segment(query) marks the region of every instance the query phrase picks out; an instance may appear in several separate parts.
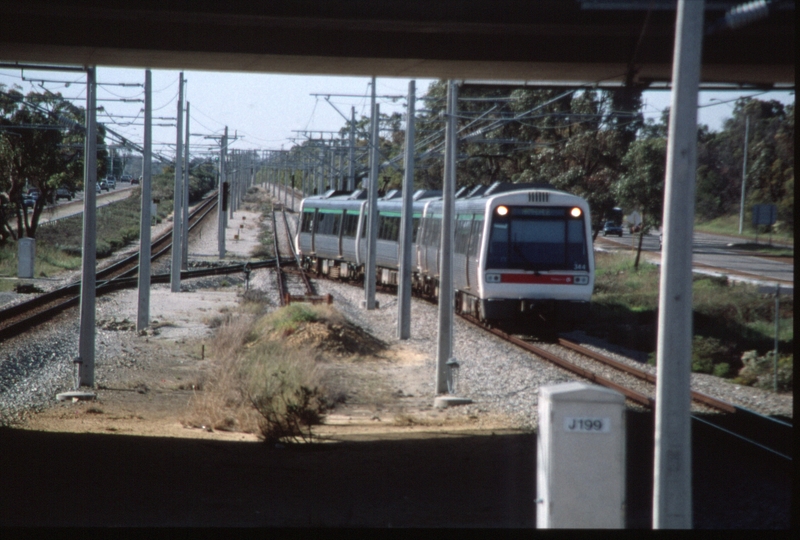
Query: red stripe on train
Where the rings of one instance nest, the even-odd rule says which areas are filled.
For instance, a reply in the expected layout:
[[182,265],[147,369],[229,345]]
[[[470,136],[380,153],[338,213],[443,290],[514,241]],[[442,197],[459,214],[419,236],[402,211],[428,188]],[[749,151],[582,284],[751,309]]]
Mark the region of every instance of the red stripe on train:
[[573,284],[573,276],[569,275],[551,275],[521,274],[501,274],[501,283],[515,283],[538,284]]

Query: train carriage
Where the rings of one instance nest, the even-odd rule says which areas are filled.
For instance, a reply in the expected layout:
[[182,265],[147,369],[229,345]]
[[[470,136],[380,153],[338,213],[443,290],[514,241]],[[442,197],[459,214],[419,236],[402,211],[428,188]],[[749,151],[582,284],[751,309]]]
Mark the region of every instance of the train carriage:
[[[555,189],[549,186],[497,183],[457,195],[455,206],[453,261],[455,308],[489,322],[509,321],[567,327],[587,317],[594,284],[594,262],[591,241],[591,223],[588,204],[581,198]],[[353,279],[363,279],[366,256],[366,235],[368,208],[365,191],[343,192],[330,191],[324,195],[304,199],[301,208],[302,219],[296,242],[302,263],[307,269],[333,277]],[[414,194],[413,209],[412,286],[419,294],[438,296],[442,204],[441,193],[421,190]],[[378,201],[378,226],[376,246],[377,283],[397,286],[400,247],[398,242],[402,201],[398,192],[392,192]]]

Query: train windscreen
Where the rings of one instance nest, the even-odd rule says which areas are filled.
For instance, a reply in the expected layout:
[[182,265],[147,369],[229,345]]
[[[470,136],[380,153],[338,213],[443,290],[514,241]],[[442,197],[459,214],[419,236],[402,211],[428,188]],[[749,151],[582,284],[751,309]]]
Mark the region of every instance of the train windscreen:
[[576,217],[572,213],[573,208],[559,207],[529,207],[500,207],[493,212],[486,269],[512,269],[542,271],[557,270],[585,271],[589,269],[587,243],[585,235],[584,216],[580,211]]

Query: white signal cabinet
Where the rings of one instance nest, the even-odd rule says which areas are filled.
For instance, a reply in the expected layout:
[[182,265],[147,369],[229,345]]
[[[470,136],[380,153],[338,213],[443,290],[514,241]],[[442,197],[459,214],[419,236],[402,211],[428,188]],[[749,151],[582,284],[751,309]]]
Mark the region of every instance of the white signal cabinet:
[[26,237],[18,239],[18,278],[27,278],[29,279],[34,277],[35,255],[35,239]]
[[625,399],[619,392],[580,382],[571,382],[539,388],[539,423],[537,450],[537,497],[536,502],[537,528],[625,528]]

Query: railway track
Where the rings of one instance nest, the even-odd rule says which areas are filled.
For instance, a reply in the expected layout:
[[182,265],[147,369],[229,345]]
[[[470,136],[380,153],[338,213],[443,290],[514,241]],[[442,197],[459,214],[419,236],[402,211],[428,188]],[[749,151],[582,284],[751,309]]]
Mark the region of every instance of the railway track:
[[[273,243],[276,256],[276,260],[283,260],[282,266],[276,267],[278,288],[279,288],[281,305],[283,306],[293,302],[330,303],[333,299],[329,296],[317,296],[315,289],[308,276],[297,264],[297,255],[292,238],[292,232],[288,222],[285,208],[281,206],[280,210],[274,210],[271,215],[273,231]],[[281,253],[287,251],[282,246],[287,246],[292,258],[282,257]],[[279,227],[276,213],[280,212],[282,219]]]
[[[584,360],[576,362],[532,342],[495,328],[490,328],[471,316],[459,313],[463,319],[500,338],[598,385],[613,389],[624,395],[626,399],[650,410],[655,410],[655,393],[656,377],[646,371],[613,359],[603,354],[563,338],[557,338],[556,346],[578,354]],[[691,400],[699,404],[699,410],[691,415],[693,422],[701,429],[714,429],[727,436],[733,437],[784,460],[791,461],[793,452],[793,437],[792,424],[763,415],[696,391],[690,391]],[[589,362],[598,363],[617,372],[612,378],[600,375],[592,368],[586,366]],[[638,380],[651,386],[652,390],[645,392],[632,388],[633,384],[620,381],[626,378]]]
[[[71,284],[38,296],[0,311],[0,341],[23,333],[50,319],[57,314],[71,307],[78,305],[80,301],[80,281]],[[96,272],[97,280],[96,290],[98,296],[120,289],[137,285],[137,279],[133,278],[138,271],[138,253],[134,253]],[[217,197],[212,194],[204,200],[191,211],[189,218],[189,230],[194,229],[216,206]],[[152,241],[151,260],[155,261],[170,251],[172,228]],[[168,274],[160,275],[156,274],[151,277],[151,283],[169,282]],[[191,277],[193,272],[182,272],[181,276]],[[201,275],[207,275],[208,270],[200,270]]]
[[[692,401],[713,409],[716,413],[695,412],[690,416],[695,423],[721,431],[732,437],[739,439],[786,460],[791,461],[793,452],[792,445],[793,437],[792,424],[769,417],[693,390],[689,392]],[[517,346],[599,385],[619,391],[629,400],[655,411],[655,388],[648,394],[635,390],[626,385],[602,376],[544,348],[495,328],[488,328],[472,317],[461,315],[464,319]],[[648,372],[618,361],[598,352],[563,338],[558,338],[557,344],[588,359],[655,386],[657,380],[655,376]]]

